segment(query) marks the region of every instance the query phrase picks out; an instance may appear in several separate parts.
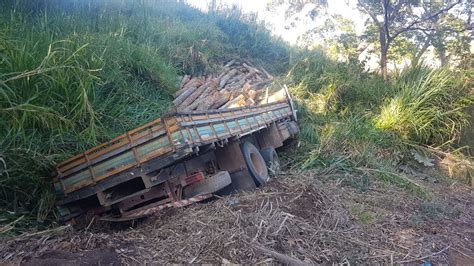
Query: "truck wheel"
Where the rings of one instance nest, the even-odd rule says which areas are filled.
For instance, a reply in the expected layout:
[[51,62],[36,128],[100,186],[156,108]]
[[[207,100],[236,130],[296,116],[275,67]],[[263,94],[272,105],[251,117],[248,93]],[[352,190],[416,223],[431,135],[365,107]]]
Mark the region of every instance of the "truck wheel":
[[231,184],[231,177],[227,171],[221,171],[210,177],[188,186],[184,188],[183,195],[184,193],[184,199],[189,198],[200,195],[214,193],[218,191]]
[[227,195],[229,195],[236,192],[241,192],[245,191],[246,192],[254,190],[256,188],[256,184],[254,180],[250,175],[249,171],[246,169],[242,169],[244,170],[237,171],[231,174],[231,178],[232,182],[231,185],[218,192],[217,194],[222,196]]
[[265,161],[266,164],[270,175],[275,176],[279,174],[280,170],[280,163],[278,155],[276,151],[273,147],[267,147],[260,150],[260,153]]
[[265,161],[259,151],[254,145],[249,142],[246,142],[242,144],[241,150],[249,172],[252,177],[257,185],[257,187],[268,181],[269,177],[268,170],[266,166]]

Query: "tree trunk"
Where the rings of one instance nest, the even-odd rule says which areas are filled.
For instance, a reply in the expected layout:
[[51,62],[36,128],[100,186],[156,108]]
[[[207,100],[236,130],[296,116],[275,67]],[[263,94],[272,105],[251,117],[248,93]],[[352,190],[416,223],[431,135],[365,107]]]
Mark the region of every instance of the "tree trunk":
[[380,63],[381,73],[385,81],[386,80],[388,79],[387,60],[387,49],[382,48],[381,50],[381,54]]
[[379,51],[381,52],[380,57],[380,67],[381,73],[385,81],[386,80],[388,79],[387,60],[388,49],[389,47],[389,43],[387,40],[384,28],[380,28],[379,31],[379,37],[381,50]]
[[444,47],[440,47],[438,50],[439,57],[441,65],[441,67],[444,67],[448,65],[448,58],[446,54],[446,49]]

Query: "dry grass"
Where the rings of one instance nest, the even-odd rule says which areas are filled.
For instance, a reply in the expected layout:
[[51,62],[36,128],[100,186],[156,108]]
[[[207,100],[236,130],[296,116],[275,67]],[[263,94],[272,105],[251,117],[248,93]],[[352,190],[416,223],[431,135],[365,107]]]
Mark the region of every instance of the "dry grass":
[[149,218],[126,228],[107,228],[94,221],[85,229],[76,232],[70,227],[59,227],[48,231],[26,234],[0,240],[0,262],[16,263],[25,262],[35,263],[57,261],[58,256],[70,260],[71,254],[83,261],[93,252],[103,251],[106,257],[113,253],[117,261],[133,264],[154,263],[283,263],[287,264],[306,263],[402,263],[426,261],[442,263],[453,262],[472,262],[474,257],[472,241],[474,209],[472,205],[473,195],[472,190],[462,185],[455,184],[450,186],[428,180],[419,180],[435,196],[432,201],[426,202],[399,188],[389,187],[382,183],[372,184],[367,192],[361,193],[352,187],[344,186],[343,181],[348,175],[324,184],[314,177],[322,175],[313,171],[297,175],[289,175],[275,180],[255,192],[229,196],[204,204],[197,204],[187,208],[171,210],[158,216]]

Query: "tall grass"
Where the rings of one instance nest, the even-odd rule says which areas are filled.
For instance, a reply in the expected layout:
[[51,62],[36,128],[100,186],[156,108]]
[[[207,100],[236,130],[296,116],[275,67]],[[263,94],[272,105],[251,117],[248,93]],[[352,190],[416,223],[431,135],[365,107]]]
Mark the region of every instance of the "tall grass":
[[442,144],[446,142],[458,139],[462,128],[466,126],[468,122],[464,109],[472,102],[472,94],[469,99],[469,91],[461,74],[445,69],[430,69],[426,67],[418,66],[403,71],[394,84],[394,88],[397,92],[395,96],[388,99],[381,108],[381,112],[375,119],[375,123],[378,128],[390,130],[396,132],[405,139],[425,144]]
[[[300,119],[301,134],[299,151],[292,157],[296,158],[296,168],[313,168],[332,169],[336,172],[335,176],[344,180],[355,178],[359,176],[372,177],[407,189],[423,196],[427,196],[421,187],[399,172],[399,165],[407,162],[411,159],[410,144],[440,144],[452,139],[457,139],[460,131],[467,123],[464,109],[472,102],[472,95],[469,95],[469,84],[463,74],[443,69],[433,69],[417,66],[407,69],[390,82],[385,82],[379,76],[365,72],[357,65],[343,64],[332,61],[322,52],[301,53],[287,76],[287,81],[292,84],[290,88],[298,103]],[[363,182],[354,184],[367,186],[368,178]]]

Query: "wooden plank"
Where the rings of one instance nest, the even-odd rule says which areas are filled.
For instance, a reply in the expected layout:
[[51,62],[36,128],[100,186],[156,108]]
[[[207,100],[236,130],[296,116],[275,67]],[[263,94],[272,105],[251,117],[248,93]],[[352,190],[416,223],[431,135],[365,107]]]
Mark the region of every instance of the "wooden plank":
[[98,182],[94,187],[84,187],[80,189],[67,194],[67,196],[59,200],[57,204],[62,205],[85,198],[94,195],[99,191],[102,191],[141,175],[142,174],[149,174],[149,173],[170,165],[175,161],[180,159],[193,152],[188,148],[178,150],[172,154],[168,154],[163,156],[157,157],[144,163],[140,167],[136,167],[128,171],[122,172]]
[[[107,154],[106,154],[101,157],[94,158],[90,159],[91,163],[91,165],[96,165],[100,163],[105,161],[111,157],[116,156],[127,151],[128,150],[134,147],[138,147],[142,145],[151,141],[159,139],[159,138],[166,133],[163,129],[161,132],[156,132],[154,133],[156,134],[147,136],[147,138],[142,138],[136,141],[135,142],[135,146],[132,146],[130,142],[127,145],[119,147],[115,147],[117,148],[112,150]],[[62,174],[62,177],[65,178],[71,175],[84,169],[85,167],[85,163],[74,168],[68,170]]]
[[143,163],[148,161],[154,158],[165,154],[170,152],[174,150],[172,146],[168,146],[159,149],[151,153],[149,153],[141,159],[140,163]]
[[121,135],[107,142],[103,143],[88,150],[83,153],[76,155],[69,159],[65,161],[58,164],[58,168],[62,168],[65,166],[69,163],[75,160],[80,158],[83,159],[85,153],[89,155],[95,151],[96,151],[105,146],[113,143],[123,139],[126,140],[127,138],[127,134],[133,134],[143,129],[161,122],[161,118],[158,118],[137,128],[127,132],[127,133]]
[[140,138],[145,138],[149,135],[154,133],[157,132],[164,130],[162,126],[160,125],[149,128],[147,131],[145,131],[141,132],[134,135],[131,135],[133,141],[136,141],[142,139]]
[[151,126],[157,124],[161,123],[161,118],[158,118],[137,128],[130,131],[125,134],[124,134],[126,138],[127,133],[132,135],[137,132],[141,130]]
[[[233,120],[236,119],[245,118],[250,116],[254,116],[262,114],[267,112],[269,111],[263,110],[262,111],[256,112],[247,113],[243,112],[244,113],[240,112],[240,114],[231,116],[225,117],[225,121]],[[207,119],[203,119],[196,121],[196,119],[193,119],[193,122],[183,122],[179,125],[183,126],[198,125],[205,124],[209,123]]]
[[125,138],[125,134],[123,134],[109,141],[94,147],[88,150],[83,153],[77,155],[59,164],[58,163],[58,167],[62,167],[61,168],[68,164],[70,162],[74,161],[74,160],[79,158],[83,159],[83,154],[86,153],[88,154],[105,146],[112,143]]

